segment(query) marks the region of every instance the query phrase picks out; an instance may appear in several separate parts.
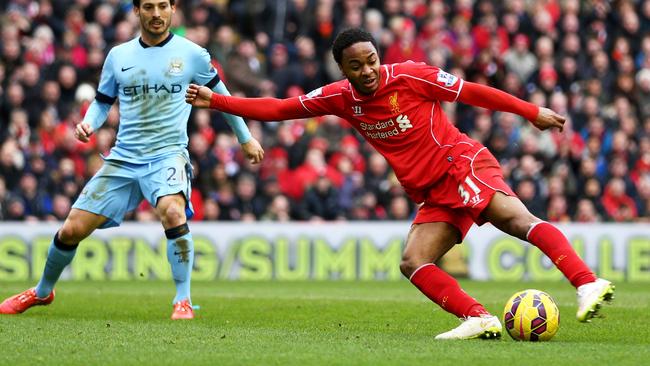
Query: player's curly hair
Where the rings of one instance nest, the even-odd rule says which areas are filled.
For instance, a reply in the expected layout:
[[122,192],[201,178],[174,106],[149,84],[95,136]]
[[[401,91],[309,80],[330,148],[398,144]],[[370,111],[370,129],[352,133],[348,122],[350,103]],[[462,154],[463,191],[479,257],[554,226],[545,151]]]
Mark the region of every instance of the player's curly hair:
[[[141,1],[142,0],[133,0],[133,6],[138,7],[139,9]],[[175,0],[169,0],[170,4],[170,5],[174,6],[175,4]]]
[[332,48],[332,53],[335,60],[340,65],[342,61],[342,54],[343,50],[352,45],[357,43],[364,42],[371,42],[374,47],[378,50],[377,44],[373,36],[368,32],[360,28],[350,28],[340,32],[334,41]]

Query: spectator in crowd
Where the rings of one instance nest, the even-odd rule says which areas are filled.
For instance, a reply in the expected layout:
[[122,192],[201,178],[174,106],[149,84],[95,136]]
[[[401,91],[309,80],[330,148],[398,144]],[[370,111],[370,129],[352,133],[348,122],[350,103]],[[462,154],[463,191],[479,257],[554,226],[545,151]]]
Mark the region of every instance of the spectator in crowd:
[[590,223],[603,221],[600,215],[599,215],[593,202],[587,199],[582,199],[578,201],[576,213],[573,219],[574,221],[582,223]]
[[254,41],[249,39],[245,39],[240,42],[232,53],[228,57],[225,72],[229,81],[229,87],[233,93],[241,93],[247,96],[257,96],[264,91],[274,90],[274,86],[271,81],[267,79],[266,67],[258,52],[257,47]]
[[507,70],[514,73],[518,77],[521,82],[526,82],[535,71],[537,67],[538,63],[537,59],[534,54],[530,52],[529,39],[525,34],[517,34],[514,39],[514,44],[512,48],[508,49],[505,53],[504,58],[506,69]]
[[243,173],[237,178],[235,190],[236,196],[236,200],[235,205],[243,218],[245,216],[248,220],[253,221],[260,218],[264,212],[265,209],[263,199],[257,194],[257,184],[255,178],[251,175],[247,173]]
[[52,199],[52,209],[50,214],[46,216],[46,220],[63,221],[67,217],[69,212],[71,208],[71,202],[70,198],[64,195],[60,194],[56,194]]
[[272,199],[261,219],[265,221],[273,221],[286,222],[291,220],[290,205],[290,201],[286,196],[279,194]]
[[304,220],[316,221],[327,220],[335,220],[342,214],[339,205],[338,191],[333,185],[329,177],[325,174],[320,174],[310,187],[306,191],[300,205],[300,218]]
[[391,220],[409,220],[411,217],[412,208],[411,208],[408,200],[404,195],[400,195],[392,198],[390,202],[389,208],[387,214],[387,218]]
[[622,179],[617,177],[610,180],[605,189],[602,199],[602,203],[606,213],[614,221],[620,222],[627,221],[631,221],[636,218],[638,213],[636,204],[632,198],[625,191],[625,183]]
[[640,220],[646,222],[650,221],[650,174],[646,174],[641,178],[639,180],[637,186],[638,193],[639,199],[638,197],[639,216]]
[[[521,98],[559,111],[569,118],[562,133],[542,134],[527,128],[513,115],[483,111],[461,105],[443,106],[461,130],[487,146],[502,164],[505,177],[526,197],[531,196],[533,212],[543,217],[591,222],[610,220],[650,220],[647,180],[650,173],[650,32],[650,0],[588,3],[577,1],[409,1],[289,1],[286,13],[280,14],[270,2],[259,2],[259,7],[249,8],[244,0],[232,0],[225,6],[219,2],[179,2],[173,30],[208,48],[223,79],[232,91],[241,95],[285,97],[298,91],[308,92],[342,77],[329,53],[332,37],[344,27],[363,24],[378,42],[385,63],[407,60],[430,63],[448,69],[465,80],[488,83]],[[107,153],[114,142],[118,118],[113,108],[105,125],[86,147],[76,143],[70,134],[71,127],[82,118],[91,99],[84,90],[95,89],[109,48],[132,38],[139,25],[128,6],[118,7],[107,1],[78,1],[66,8],[47,1],[8,0],[0,17],[0,174],[7,192],[0,199],[2,218],[47,220],[66,216],[55,212],[65,210],[65,199],[74,201],[79,190],[102,162],[98,154]],[[259,167],[249,167],[235,148],[236,143],[219,114],[196,110],[190,118],[190,150],[195,168],[195,189],[204,207],[204,220],[274,217],[300,220],[300,200],[324,170],[338,192],[337,213],[327,217],[375,220],[393,216],[391,206],[400,199],[384,160],[334,116],[258,126],[259,138],[267,148],[267,160]],[[36,197],[50,197],[51,207],[42,214],[32,215],[33,205],[20,198],[22,176],[31,176],[38,182]],[[256,186],[254,214],[241,206],[250,192],[238,183],[242,176],[252,177]],[[622,179],[624,196],[615,196],[619,184]],[[280,208],[269,214],[273,202]],[[137,215],[146,218],[146,208]]]

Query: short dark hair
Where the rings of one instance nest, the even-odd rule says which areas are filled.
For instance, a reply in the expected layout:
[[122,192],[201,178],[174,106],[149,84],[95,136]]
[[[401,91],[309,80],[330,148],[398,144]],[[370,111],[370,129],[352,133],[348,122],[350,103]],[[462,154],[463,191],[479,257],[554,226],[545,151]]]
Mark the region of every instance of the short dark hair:
[[332,48],[332,53],[335,60],[340,65],[342,61],[342,54],[343,50],[349,47],[354,44],[362,42],[371,42],[375,49],[378,49],[376,41],[372,35],[368,32],[360,28],[350,28],[340,32],[334,41]]
[[[133,0],[133,6],[138,7],[139,9],[140,5],[140,1],[142,0]],[[171,6],[175,5],[175,0],[169,0]]]

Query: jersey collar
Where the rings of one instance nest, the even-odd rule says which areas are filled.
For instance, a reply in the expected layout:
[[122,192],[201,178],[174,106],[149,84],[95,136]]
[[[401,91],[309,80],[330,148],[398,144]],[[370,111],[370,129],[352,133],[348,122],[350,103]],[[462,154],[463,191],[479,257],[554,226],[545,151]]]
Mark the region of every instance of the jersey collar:
[[170,32],[167,38],[155,45],[151,46],[144,43],[141,37],[138,39],[140,44],[143,48],[156,47],[162,47],[164,46],[173,38],[174,34]]
[[351,83],[348,83],[352,98],[356,101],[364,101],[368,99],[372,98],[382,89],[382,85],[387,82],[388,72],[386,65],[381,65],[380,68],[380,73],[379,71],[380,77],[379,84],[377,90],[373,94],[369,95],[364,95],[360,93],[355,89]]

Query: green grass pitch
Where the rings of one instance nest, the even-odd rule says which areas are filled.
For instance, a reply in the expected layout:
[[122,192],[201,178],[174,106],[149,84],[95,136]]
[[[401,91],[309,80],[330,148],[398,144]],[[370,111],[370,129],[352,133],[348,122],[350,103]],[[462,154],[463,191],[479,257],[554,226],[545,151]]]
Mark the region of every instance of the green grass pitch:
[[[63,282],[58,285],[56,301],[48,307],[37,307],[19,316],[0,316],[0,365],[279,365],[599,365],[637,365],[650,363],[650,285],[618,283],[615,302],[603,309],[606,317],[585,325],[575,320],[575,293],[568,283],[507,283],[460,281],[465,289],[501,318],[505,300],[518,289],[535,288],[548,292],[558,303],[561,314],[560,330],[554,339],[545,343],[514,342],[506,333],[500,340],[434,341],[434,336],[459,324],[458,320],[431,303],[408,282],[198,282],[193,284],[193,301],[201,306],[194,321],[169,321],[173,288],[172,282],[135,282]],[[0,297],[4,298],[33,284],[19,283],[1,283]]]

